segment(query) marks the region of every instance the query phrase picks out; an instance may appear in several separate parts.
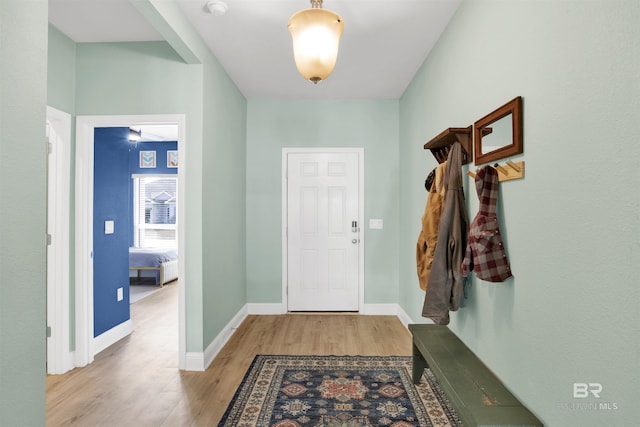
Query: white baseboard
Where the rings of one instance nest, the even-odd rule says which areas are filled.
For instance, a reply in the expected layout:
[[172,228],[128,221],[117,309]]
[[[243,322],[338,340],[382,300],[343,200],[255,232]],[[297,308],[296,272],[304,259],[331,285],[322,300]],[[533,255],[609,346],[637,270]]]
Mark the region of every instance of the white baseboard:
[[56,375],[60,375],[65,373],[75,368],[76,367],[75,362],[75,352],[71,351],[67,351],[62,354],[62,361],[53,368],[47,363],[47,374]]
[[235,331],[248,315],[249,313],[248,305],[246,303],[223,329],[207,347],[204,352],[203,357],[203,368],[200,370],[205,370],[211,363],[233,334]]
[[408,329],[408,325],[413,323],[417,323],[412,320],[412,319],[404,310],[400,305],[397,305],[397,316],[398,318],[404,326]]
[[396,304],[365,304],[364,308],[361,312],[361,314],[366,315],[392,315],[396,316],[407,329],[409,324],[414,323],[411,318],[404,310],[400,305]]
[[286,308],[284,307],[282,303],[247,303],[248,310],[248,314],[255,315],[273,315],[286,314],[287,312]]
[[187,352],[185,356],[185,363],[184,370],[189,371],[205,371],[204,356],[204,352]]
[[95,337],[92,344],[93,354],[97,354],[116,342],[132,333],[134,329],[131,319],[126,321]]
[[[410,318],[398,304],[364,304],[363,310],[361,310],[360,314],[367,315],[393,315],[398,316],[405,325],[411,322]],[[287,312],[286,308],[280,303],[249,303],[246,305],[248,308],[248,314],[253,315],[275,315],[286,314]],[[404,322],[403,319],[409,319]]]
[[67,372],[75,368],[75,354],[74,350],[69,352],[65,353],[63,362],[65,371],[63,372]]
[[360,313],[364,315],[397,315],[398,305],[396,304],[364,304],[364,306]]

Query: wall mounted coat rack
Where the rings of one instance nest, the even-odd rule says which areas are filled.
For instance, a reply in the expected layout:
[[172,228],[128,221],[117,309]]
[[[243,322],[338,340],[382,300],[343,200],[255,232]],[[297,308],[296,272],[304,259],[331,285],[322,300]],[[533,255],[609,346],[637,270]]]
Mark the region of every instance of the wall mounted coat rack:
[[[492,166],[497,170],[498,174],[498,178],[499,182],[523,178],[524,177],[525,163],[524,161],[516,162],[509,160],[505,163],[506,167],[496,163]],[[469,171],[466,173],[471,177],[475,179],[475,172]]]
[[429,149],[438,162],[438,163],[442,163],[447,160],[450,147],[456,142],[460,142],[463,149],[463,159],[462,164],[468,164],[473,160],[472,139],[472,126],[465,128],[448,128],[429,141],[424,145],[424,149]]

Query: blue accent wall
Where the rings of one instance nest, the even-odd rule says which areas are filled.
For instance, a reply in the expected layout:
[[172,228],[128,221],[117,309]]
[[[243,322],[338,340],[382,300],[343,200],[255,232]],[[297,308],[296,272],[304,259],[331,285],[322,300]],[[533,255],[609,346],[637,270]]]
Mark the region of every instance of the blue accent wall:
[[[131,216],[130,201],[131,200],[129,171],[130,159],[128,135],[128,128],[96,128],[94,136],[94,209],[93,222],[94,314],[94,337],[130,319],[129,298],[128,252]],[[105,223],[108,219],[114,221],[114,234],[105,234]],[[117,301],[117,288],[123,288],[123,300]]]
[[[128,139],[129,127],[96,128],[94,136],[94,243],[93,248],[94,278],[94,337],[130,319],[129,298],[129,280],[128,249],[133,241],[133,204],[132,200],[133,188],[132,174],[177,174],[178,168],[167,168],[167,150],[177,150],[177,141],[169,142],[146,142],[130,143]],[[140,151],[156,151],[156,168],[140,168],[139,155]],[[114,234],[104,234],[106,220],[114,220]],[[117,301],[117,290],[123,287],[123,301]]]

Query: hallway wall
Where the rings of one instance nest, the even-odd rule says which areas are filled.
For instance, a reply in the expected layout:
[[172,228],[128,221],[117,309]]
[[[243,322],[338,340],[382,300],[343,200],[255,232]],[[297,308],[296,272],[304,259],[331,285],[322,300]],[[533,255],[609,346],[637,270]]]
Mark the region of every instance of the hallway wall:
[[[437,163],[421,146],[447,127],[466,127],[519,94],[524,98],[524,153],[513,159],[526,161],[525,179],[501,183],[498,213],[514,277],[499,285],[473,279],[467,305],[452,315],[450,326],[493,371],[548,426],[629,426],[638,422],[637,385],[640,381],[637,359],[640,349],[640,318],[636,306],[640,296],[634,267],[640,265],[640,173],[638,169],[640,122],[640,4],[627,0],[577,2],[467,0],[463,3],[400,102],[400,189],[401,193],[400,296],[401,306],[416,321],[429,322],[420,316],[424,294],[419,288],[413,255],[427,195],[423,186],[425,176]],[[573,384],[580,383],[602,383],[601,399],[573,397]],[[477,213],[478,203],[471,179],[464,175],[470,220]]]
[[[396,303],[398,296],[397,236],[398,230],[398,100],[334,100],[318,101],[296,100],[250,100],[248,109],[247,158],[247,222],[247,294],[249,303],[279,303],[282,299],[282,204],[281,183],[283,147],[364,147],[365,201],[364,212],[365,220],[361,227],[365,240],[364,248],[365,260],[365,304]],[[369,218],[384,219],[383,230],[369,230],[368,223]]]
[[[186,292],[187,316],[186,347],[188,352],[201,353],[245,303],[244,205],[246,101],[212,55],[192,37],[190,42],[201,57],[202,64],[186,64],[166,42],[118,43],[87,43],[75,44],[52,27],[50,49],[53,73],[49,80],[49,94],[51,105],[61,108],[73,108],[76,115],[185,114],[187,125],[186,159],[180,159],[181,166],[185,166],[187,215],[185,219],[187,247],[180,250],[186,258],[188,287]],[[169,9],[163,11],[169,20],[182,21],[181,12]],[[66,77],[70,74],[75,76],[72,87]],[[54,58],[72,58],[74,61],[61,61]],[[204,305],[218,308],[205,311]],[[231,240],[235,243],[231,247],[227,242]],[[74,248],[72,243],[72,263]]]
[[44,143],[46,110],[47,42],[47,1],[3,0],[0,4],[0,135],[0,270],[0,425],[45,425],[46,311],[46,148]]

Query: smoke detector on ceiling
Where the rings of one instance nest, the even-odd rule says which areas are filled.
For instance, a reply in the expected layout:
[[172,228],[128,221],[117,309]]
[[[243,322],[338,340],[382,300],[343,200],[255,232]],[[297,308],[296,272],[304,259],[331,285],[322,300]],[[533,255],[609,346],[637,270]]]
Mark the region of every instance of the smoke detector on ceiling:
[[220,16],[225,15],[228,9],[228,6],[224,1],[218,0],[211,0],[206,3],[206,8],[208,12],[215,16]]

